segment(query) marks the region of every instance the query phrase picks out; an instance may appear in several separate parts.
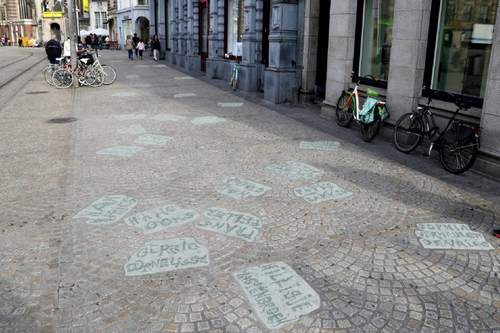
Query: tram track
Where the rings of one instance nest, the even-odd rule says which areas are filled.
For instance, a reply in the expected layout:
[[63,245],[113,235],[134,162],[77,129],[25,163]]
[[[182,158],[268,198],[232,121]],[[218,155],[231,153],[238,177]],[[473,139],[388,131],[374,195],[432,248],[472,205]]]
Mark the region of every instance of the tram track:
[[0,70],[7,67],[15,64],[27,59],[33,56],[35,54],[32,52],[31,51],[28,55],[21,58],[13,61],[4,65],[0,66]]
[[41,63],[46,58],[42,56],[38,59],[34,59],[34,61],[28,61],[36,54],[32,53],[30,55],[22,58],[0,67],[1,72],[0,78],[1,76],[0,83],[0,89],[8,85],[14,81],[19,77]]

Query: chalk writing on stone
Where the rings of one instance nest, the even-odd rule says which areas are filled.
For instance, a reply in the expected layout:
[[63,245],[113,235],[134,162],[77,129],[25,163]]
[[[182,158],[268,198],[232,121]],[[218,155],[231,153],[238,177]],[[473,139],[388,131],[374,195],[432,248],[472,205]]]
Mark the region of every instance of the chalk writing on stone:
[[196,224],[197,227],[229,236],[238,238],[250,242],[255,240],[262,225],[261,219],[249,214],[226,210],[222,208],[212,207],[207,210],[204,214],[205,219]]
[[181,98],[194,97],[198,96],[194,93],[178,93],[180,94],[176,94],[175,93],[174,98]]
[[185,117],[184,116],[165,114],[160,114],[150,117],[150,119],[160,121],[173,121],[171,122],[179,121],[185,119]]
[[135,79],[139,78],[139,75],[135,74],[130,74],[132,75],[126,75],[126,78],[129,79]]
[[300,147],[301,149],[312,150],[316,150],[333,151],[337,149],[340,145],[340,143],[336,141],[303,141],[301,142],[300,143]]
[[145,134],[140,136],[135,140],[135,144],[142,145],[163,145],[173,140],[173,138],[167,136],[151,134]]
[[179,77],[174,77],[175,80],[190,80],[194,79],[194,77],[188,76],[181,76]]
[[222,187],[218,192],[235,199],[241,199],[249,197],[257,197],[262,195],[266,192],[270,190],[271,188],[261,184],[251,181],[243,179],[236,177],[231,177],[224,180]]
[[125,276],[137,276],[197,267],[207,266],[209,263],[208,251],[204,246],[200,244],[193,238],[189,237],[180,238],[165,240],[158,240],[146,242],[145,245],[129,258],[128,262],[124,266]]
[[94,202],[89,206],[79,212],[74,218],[80,218],[87,219],[87,223],[104,225],[111,224],[119,220],[127,214],[137,203],[136,199],[123,195],[106,195]]
[[192,124],[197,125],[204,125],[221,123],[227,121],[223,118],[214,116],[208,116],[204,117],[197,117],[192,120]]
[[133,113],[129,114],[122,114],[116,115],[113,117],[120,121],[135,120],[144,119],[146,116],[146,114],[136,113]]
[[326,201],[340,199],[348,197],[352,195],[352,193],[347,191],[335,184],[331,182],[322,182],[309,186],[299,187],[294,189],[295,196],[301,197],[307,202],[313,204],[317,204]]
[[117,92],[112,94],[112,97],[132,97],[137,95],[137,93],[129,91],[126,91],[122,92]]
[[305,179],[309,179],[317,177],[323,175],[323,171],[318,169],[314,167],[301,162],[291,161],[284,164],[278,165],[280,164],[274,164],[267,167],[267,169],[276,174],[287,176],[291,180]]
[[163,64],[158,64],[160,65],[153,65],[150,67],[158,68],[162,68],[167,67],[167,66]]
[[120,134],[125,134],[136,135],[146,133],[146,130],[140,125],[132,125],[126,128],[121,128],[117,130],[117,133]]
[[417,237],[424,248],[431,249],[442,249],[465,250],[492,250],[494,249],[485,239],[481,233],[470,230],[469,226],[465,224],[445,223],[423,223],[418,224],[415,232]]
[[285,263],[281,262],[274,262],[254,267],[250,267],[233,274],[236,279],[244,291],[251,304],[256,311],[259,317],[269,329],[279,328],[284,325],[298,320],[302,316],[316,310],[320,307],[320,297],[292,268]]
[[96,154],[103,155],[109,155],[123,157],[130,157],[144,150],[144,148],[139,146],[114,146],[116,147],[111,147],[102,149],[96,152]]
[[243,106],[244,103],[240,102],[220,102],[222,103],[218,103],[218,106],[225,108],[238,108],[242,106]]
[[175,205],[167,205],[165,206],[149,210],[136,214],[125,219],[125,223],[131,226],[142,228],[145,233],[152,233],[171,227],[180,225],[194,221],[198,216],[194,210],[182,209]]

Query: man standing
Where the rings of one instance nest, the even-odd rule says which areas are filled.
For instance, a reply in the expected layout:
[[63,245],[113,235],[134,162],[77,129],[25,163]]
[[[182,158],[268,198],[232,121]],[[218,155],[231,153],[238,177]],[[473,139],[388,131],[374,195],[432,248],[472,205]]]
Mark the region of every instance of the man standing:
[[127,39],[125,44],[125,48],[128,52],[128,56],[129,60],[133,60],[133,41],[131,37],[129,36],[127,36]]
[[138,56],[138,50],[137,46],[139,42],[140,39],[137,37],[137,33],[134,33],[134,37],[132,39],[133,43],[133,47],[135,51],[135,55],[137,59]]
[[56,58],[61,57],[62,49],[60,44],[58,40],[56,40],[54,36],[53,36],[46,44],[45,48],[48,59],[51,64],[56,64]]

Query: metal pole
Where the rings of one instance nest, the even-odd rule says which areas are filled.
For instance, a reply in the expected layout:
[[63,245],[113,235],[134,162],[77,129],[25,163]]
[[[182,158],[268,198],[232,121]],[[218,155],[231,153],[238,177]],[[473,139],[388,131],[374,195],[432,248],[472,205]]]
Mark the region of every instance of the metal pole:
[[[70,46],[71,62],[72,68],[76,68],[77,61],[76,46],[77,39],[76,30],[76,25],[75,4],[75,0],[68,0],[68,18],[69,26]],[[78,80],[75,76],[74,81],[76,86],[78,86]]]

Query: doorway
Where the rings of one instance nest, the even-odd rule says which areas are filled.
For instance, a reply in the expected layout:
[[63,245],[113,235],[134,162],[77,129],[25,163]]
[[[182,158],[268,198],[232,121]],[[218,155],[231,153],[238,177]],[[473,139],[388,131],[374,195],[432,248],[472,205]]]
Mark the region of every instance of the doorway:
[[265,68],[269,66],[269,43],[270,21],[270,0],[263,0],[263,19],[262,42],[262,59],[261,63],[264,64]]
[[206,64],[208,56],[208,49],[209,19],[209,0],[200,0],[199,3],[199,27],[200,25],[199,34],[200,55],[201,61],[201,65],[200,67],[202,72],[206,72]]
[[142,16],[137,18],[136,23],[135,31],[144,42],[148,41],[150,37],[150,33],[149,28],[150,30],[150,24],[148,19]]
[[320,3],[319,29],[318,38],[317,61],[316,66],[316,78],[315,82],[316,88],[316,97],[324,100],[326,93],[327,67],[328,63],[329,30],[330,16],[330,8],[331,0],[321,0]]
[[57,23],[51,23],[50,26],[51,36],[55,36],[55,38],[59,41],[61,41],[61,32],[60,25]]

